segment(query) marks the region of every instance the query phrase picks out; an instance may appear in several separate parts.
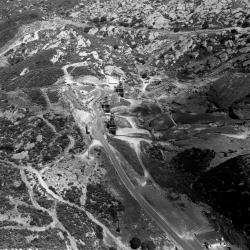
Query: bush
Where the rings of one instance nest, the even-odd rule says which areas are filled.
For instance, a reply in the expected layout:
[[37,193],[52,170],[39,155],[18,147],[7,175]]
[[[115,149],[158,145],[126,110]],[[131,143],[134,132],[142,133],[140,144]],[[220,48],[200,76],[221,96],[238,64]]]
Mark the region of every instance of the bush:
[[144,241],[141,246],[141,249],[144,250],[155,250],[156,248],[156,247],[153,241]]
[[31,101],[34,103],[43,107],[46,107],[47,105],[45,98],[44,98],[42,93],[40,89],[36,88],[32,89],[26,89],[24,90],[28,95]]
[[250,22],[246,21],[242,24],[242,28],[245,28],[250,27]]
[[138,249],[141,245],[141,240],[139,238],[135,237],[133,237],[130,241],[130,247],[133,249]]
[[208,29],[209,27],[209,25],[207,21],[205,21],[202,26],[202,29]]
[[58,78],[62,76],[63,74],[63,70],[62,72],[61,68],[55,67],[49,67],[51,68],[40,69],[32,71],[21,77],[19,77],[13,81],[3,82],[2,88],[7,91],[13,91],[17,89],[18,88],[22,89],[25,88],[33,88],[38,87],[36,88],[42,87],[49,86],[56,82]]
[[84,28],[84,33],[88,33],[92,27],[88,27],[90,26]]
[[192,149],[187,149],[183,151],[178,154],[171,160],[171,164],[174,166],[176,170],[190,173],[196,175],[205,171],[210,164],[211,160],[214,158],[215,154],[216,153],[212,150],[208,149],[190,148]]
[[39,17],[41,17],[39,12],[35,11],[25,11],[25,12],[13,15],[9,17],[8,16],[8,20],[0,24],[0,48],[15,36],[18,30],[19,29],[17,28],[23,24],[27,24],[41,18]]
[[107,17],[106,16],[102,16],[100,20],[100,22],[106,22],[107,21]]
[[180,28],[176,28],[178,27],[174,28],[173,30],[175,33],[180,31]]
[[16,25],[14,24],[7,25],[8,28],[5,28],[7,23],[2,23],[4,24],[0,25],[0,47],[1,47],[14,37],[17,32],[17,30],[18,30]]
[[101,226],[97,225],[96,226],[95,230],[96,236],[97,238],[101,240],[103,239],[103,230]]
[[98,17],[96,17],[91,20],[95,23],[99,23],[99,21],[100,21]]

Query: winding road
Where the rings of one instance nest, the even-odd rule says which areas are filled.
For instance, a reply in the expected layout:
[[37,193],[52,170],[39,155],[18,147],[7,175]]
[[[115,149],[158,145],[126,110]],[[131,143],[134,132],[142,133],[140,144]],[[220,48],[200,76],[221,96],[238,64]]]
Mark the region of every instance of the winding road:
[[104,126],[102,119],[101,120],[102,115],[98,108],[97,103],[100,97],[104,95],[104,91],[97,88],[97,94],[90,104],[91,109],[92,109],[95,115],[95,120],[92,126],[91,130],[93,137],[101,142],[106,154],[109,158],[121,180],[127,189],[140,205],[146,212],[158,225],[169,237],[171,237],[178,247],[178,249],[189,250],[202,250],[203,248],[199,242],[195,240],[190,240],[182,238],[173,230],[166,219],[152,206],[149,203],[136,188],[131,181],[127,175],[124,169],[115,149],[111,146],[109,144],[105,138],[103,131],[105,131]]

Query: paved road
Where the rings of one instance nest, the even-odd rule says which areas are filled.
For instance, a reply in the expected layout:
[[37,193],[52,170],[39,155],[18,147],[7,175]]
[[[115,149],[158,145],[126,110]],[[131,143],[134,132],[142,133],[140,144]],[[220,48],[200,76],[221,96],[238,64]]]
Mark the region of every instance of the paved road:
[[120,178],[127,189],[130,193],[137,201],[140,205],[148,214],[158,225],[163,231],[167,233],[178,246],[184,250],[200,250],[204,248],[196,241],[190,241],[183,239],[172,229],[167,220],[148,203],[141,194],[137,191],[135,187],[130,180],[125,171],[119,159],[116,155],[115,151],[109,144],[105,138],[103,133],[104,129],[102,120],[101,119],[102,115],[98,109],[96,102],[104,92],[99,90],[95,98],[90,105],[91,105],[93,110],[95,114],[96,120],[92,127],[91,131],[93,135],[93,137],[101,142],[107,155],[114,166]]

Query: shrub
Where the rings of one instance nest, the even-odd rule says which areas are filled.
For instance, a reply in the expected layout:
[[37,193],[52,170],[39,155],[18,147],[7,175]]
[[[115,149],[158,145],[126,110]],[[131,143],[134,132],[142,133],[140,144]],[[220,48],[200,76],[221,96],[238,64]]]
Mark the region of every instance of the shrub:
[[107,21],[107,17],[106,16],[102,16],[100,20],[100,22],[106,22]]
[[88,33],[92,27],[88,27],[90,26],[84,28],[84,33]]
[[133,237],[130,241],[130,247],[133,249],[138,249],[141,245],[141,240],[139,238],[135,237]]
[[148,240],[150,241],[144,241],[141,246],[141,249],[144,250],[155,250],[156,248],[155,244],[153,243],[155,242]]

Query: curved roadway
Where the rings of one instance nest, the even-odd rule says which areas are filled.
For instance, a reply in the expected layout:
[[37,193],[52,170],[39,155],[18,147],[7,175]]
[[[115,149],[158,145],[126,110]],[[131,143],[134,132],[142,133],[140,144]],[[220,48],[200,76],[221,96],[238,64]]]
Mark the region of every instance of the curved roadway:
[[96,119],[92,126],[91,130],[93,137],[101,142],[105,151],[111,162],[114,166],[118,175],[125,186],[130,193],[137,201],[140,205],[147,213],[158,225],[167,235],[171,237],[174,242],[178,245],[179,249],[181,248],[185,250],[202,250],[203,248],[199,242],[195,240],[187,240],[182,238],[172,229],[167,220],[148,203],[145,199],[136,189],[127,175],[119,159],[116,155],[115,150],[111,147],[107,141],[104,136],[104,127],[102,119],[101,120],[102,115],[97,106],[97,102],[105,92],[99,89],[97,95],[94,99],[90,104],[91,107],[95,115]]

